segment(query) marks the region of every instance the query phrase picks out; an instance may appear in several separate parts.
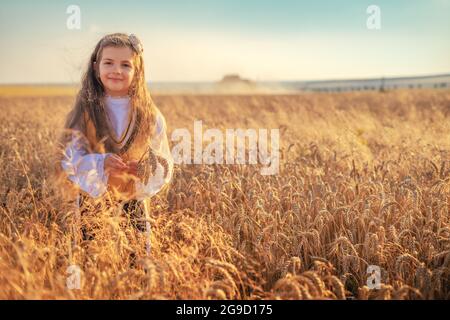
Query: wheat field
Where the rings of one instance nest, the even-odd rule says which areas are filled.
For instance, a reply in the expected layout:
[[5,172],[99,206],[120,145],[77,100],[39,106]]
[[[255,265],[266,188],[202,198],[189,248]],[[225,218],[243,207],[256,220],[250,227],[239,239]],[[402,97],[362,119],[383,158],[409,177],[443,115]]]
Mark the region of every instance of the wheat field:
[[[90,220],[99,229],[95,240],[74,243],[73,208],[52,176],[55,165],[55,155],[64,118],[74,101],[73,94],[25,95],[0,95],[0,162],[0,299],[450,299],[450,92],[446,90],[401,90],[384,93],[372,92],[277,95],[157,95],[153,98],[167,120],[169,134],[176,128],[192,128],[194,120],[202,120],[204,128],[279,128],[281,152],[279,175],[262,176],[257,165],[177,165],[170,188],[153,199],[151,207],[151,257],[145,255],[143,238],[118,215],[107,209],[96,213]],[[67,288],[68,266],[77,265],[81,270],[81,288],[72,290]],[[380,266],[380,289],[369,289],[367,268],[371,265]],[[137,266],[130,267],[130,252],[137,253]]]

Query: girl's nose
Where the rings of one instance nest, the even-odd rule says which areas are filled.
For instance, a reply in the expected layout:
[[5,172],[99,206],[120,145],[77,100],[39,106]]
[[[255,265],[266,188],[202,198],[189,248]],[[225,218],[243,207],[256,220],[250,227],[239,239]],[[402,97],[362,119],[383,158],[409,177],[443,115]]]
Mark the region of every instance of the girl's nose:
[[121,71],[120,65],[118,66],[119,65],[115,65],[113,69],[114,74],[115,73],[119,73],[120,75]]

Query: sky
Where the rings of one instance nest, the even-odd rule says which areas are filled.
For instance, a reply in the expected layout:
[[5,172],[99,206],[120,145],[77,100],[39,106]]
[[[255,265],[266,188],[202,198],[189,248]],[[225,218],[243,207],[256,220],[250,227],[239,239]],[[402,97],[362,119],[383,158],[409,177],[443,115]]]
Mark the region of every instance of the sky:
[[[121,32],[136,34],[143,43],[146,80],[158,82],[173,81],[177,82],[218,81],[226,74],[236,73],[246,78],[258,81],[279,81],[345,79],[424,75],[450,73],[450,0],[329,0],[325,1],[279,0],[191,0],[144,1],[136,0],[121,1],[79,0],[68,1],[44,0],[3,0],[0,6],[0,84],[27,83],[77,83],[87,66],[88,58],[100,38],[108,33]],[[67,21],[71,15],[66,9],[72,4],[80,7],[80,29],[68,29]],[[369,29],[366,24],[371,15],[366,9],[375,4],[380,10],[380,29]]]

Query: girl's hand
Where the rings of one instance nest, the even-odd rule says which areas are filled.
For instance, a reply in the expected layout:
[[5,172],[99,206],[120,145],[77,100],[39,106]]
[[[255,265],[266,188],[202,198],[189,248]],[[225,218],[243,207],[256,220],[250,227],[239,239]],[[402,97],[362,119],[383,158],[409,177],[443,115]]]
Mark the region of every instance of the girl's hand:
[[120,156],[119,156],[115,154],[110,154],[105,158],[104,165],[104,170],[112,175],[119,175],[123,173],[123,172],[127,172],[129,169],[128,165],[124,163]]
[[128,173],[137,177],[138,173],[137,174],[138,168],[138,161],[134,160],[130,161],[129,160],[126,164],[128,165]]

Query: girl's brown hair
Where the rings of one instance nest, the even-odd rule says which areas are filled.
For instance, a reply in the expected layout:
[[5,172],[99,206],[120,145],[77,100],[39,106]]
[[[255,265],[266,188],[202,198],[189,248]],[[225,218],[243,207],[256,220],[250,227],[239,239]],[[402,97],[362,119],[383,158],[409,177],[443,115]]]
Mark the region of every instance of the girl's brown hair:
[[103,98],[105,94],[104,88],[98,76],[98,68],[104,47],[128,47],[134,52],[133,61],[135,72],[129,90],[130,102],[131,106],[137,114],[138,123],[134,127],[131,136],[136,136],[137,132],[141,135],[151,136],[154,128],[156,109],[149,93],[145,79],[142,46],[135,36],[122,33],[115,33],[104,36],[97,44],[89,60],[87,70],[83,76],[82,81],[81,88],[78,92],[74,107],[67,117],[65,125],[65,129],[77,129],[86,135],[86,124],[83,120],[83,116],[87,114],[94,125],[96,129],[97,140],[100,141],[108,136],[107,126],[104,102]]

